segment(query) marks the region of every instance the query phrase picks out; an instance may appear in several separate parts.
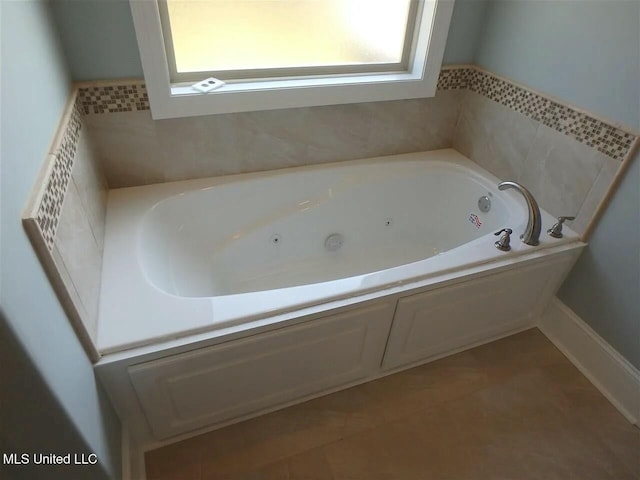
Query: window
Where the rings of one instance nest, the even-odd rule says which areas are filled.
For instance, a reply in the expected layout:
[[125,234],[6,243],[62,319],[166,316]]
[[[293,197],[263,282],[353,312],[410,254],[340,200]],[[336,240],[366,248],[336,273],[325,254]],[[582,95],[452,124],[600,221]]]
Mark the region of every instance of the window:
[[173,82],[194,82],[210,76],[226,80],[258,78],[394,71],[406,71],[416,18],[417,2],[409,0],[368,0],[365,9],[362,0],[253,0],[247,1],[219,0],[210,1],[166,0],[159,3],[170,77]]
[[[453,4],[451,0],[130,0],[153,117],[159,118],[305,106],[434,96]],[[191,85],[208,77],[214,77],[226,82],[223,86],[207,93],[197,92]]]

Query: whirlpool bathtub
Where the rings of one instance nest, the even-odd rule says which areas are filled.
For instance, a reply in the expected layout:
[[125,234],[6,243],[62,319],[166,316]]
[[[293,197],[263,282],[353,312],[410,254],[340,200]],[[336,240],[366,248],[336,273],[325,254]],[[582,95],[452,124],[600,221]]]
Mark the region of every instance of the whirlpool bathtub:
[[[540,255],[564,245],[579,243],[577,235],[566,228],[562,240],[544,234],[555,220],[544,211],[540,246],[530,247],[517,239],[527,222],[527,207],[517,192],[497,190],[498,179],[453,150],[441,150],[324,165],[112,190],[109,196],[100,306],[98,342],[101,353],[110,353],[160,341],[247,324],[273,321],[313,309],[332,308],[341,303],[382,296],[462,275],[479,266],[485,269]],[[513,228],[512,249],[507,253],[494,248],[495,232],[503,228]]]

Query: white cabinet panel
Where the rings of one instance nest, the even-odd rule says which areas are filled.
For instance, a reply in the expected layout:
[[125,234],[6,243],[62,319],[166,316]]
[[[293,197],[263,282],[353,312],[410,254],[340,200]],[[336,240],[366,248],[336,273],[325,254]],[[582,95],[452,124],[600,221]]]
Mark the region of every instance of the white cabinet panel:
[[129,374],[142,407],[155,435],[160,439],[206,425],[210,425],[293,400],[297,398],[370,376],[378,371],[380,365],[394,310],[394,303],[379,303],[359,309],[235,341],[130,367]]
[[432,291],[403,298],[399,300],[383,363],[383,369],[391,369],[427,358],[486,339],[528,324],[541,310],[555,291],[574,258],[570,257],[560,257],[553,263],[541,263],[518,269],[492,275],[449,287],[440,288]]

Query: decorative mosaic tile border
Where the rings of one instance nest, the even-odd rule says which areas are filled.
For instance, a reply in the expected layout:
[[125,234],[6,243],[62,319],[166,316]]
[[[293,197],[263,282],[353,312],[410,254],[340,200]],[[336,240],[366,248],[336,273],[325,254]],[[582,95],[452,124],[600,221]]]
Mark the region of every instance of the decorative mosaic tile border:
[[47,248],[51,251],[53,245],[63,203],[71,177],[72,169],[82,126],[82,110],[77,98],[71,110],[70,116],[63,132],[59,147],[53,153],[54,159],[40,203],[37,210],[36,220]]
[[150,106],[146,87],[144,83],[133,83],[129,84],[92,86],[81,86],[78,90],[78,98],[83,110],[85,114],[96,114],[120,112],[140,111],[149,110]]
[[476,71],[471,67],[448,67],[446,66],[441,69],[437,84],[437,90],[450,90],[467,89],[473,72]]
[[[624,158],[635,138],[635,135],[535,92],[472,66],[453,67],[443,67],[437,85],[437,90],[471,90],[542,123],[551,128],[593,148],[614,159],[620,160]],[[80,86],[78,93],[78,99],[85,114],[99,114],[115,112],[141,111],[150,109],[146,86],[142,83],[129,83],[120,85]]]

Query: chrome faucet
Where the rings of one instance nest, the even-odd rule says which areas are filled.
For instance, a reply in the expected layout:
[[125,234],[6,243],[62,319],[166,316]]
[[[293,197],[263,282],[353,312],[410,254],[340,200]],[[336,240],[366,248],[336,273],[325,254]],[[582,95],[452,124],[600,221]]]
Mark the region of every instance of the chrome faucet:
[[524,232],[520,237],[525,244],[533,246],[538,245],[541,229],[542,220],[539,207],[533,195],[523,186],[516,182],[510,181],[503,181],[498,186],[500,191],[512,188],[521,193],[525,199],[528,209],[528,221]]

